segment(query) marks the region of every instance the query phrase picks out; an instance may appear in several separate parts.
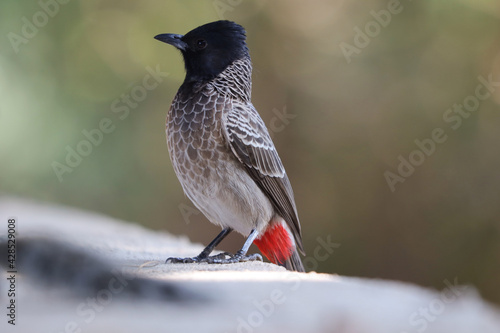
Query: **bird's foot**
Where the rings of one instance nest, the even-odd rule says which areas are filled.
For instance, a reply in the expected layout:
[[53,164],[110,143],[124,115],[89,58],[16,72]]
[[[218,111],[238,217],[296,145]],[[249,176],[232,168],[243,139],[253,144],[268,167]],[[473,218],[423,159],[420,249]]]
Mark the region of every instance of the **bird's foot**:
[[241,262],[254,261],[263,261],[263,259],[261,255],[256,253],[254,254],[248,255],[244,254],[239,251],[234,254],[234,255],[227,252],[222,253],[216,256],[209,257],[207,261],[206,262],[210,264],[228,264]]
[[216,255],[210,256],[204,256],[200,255],[193,257],[180,258],[178,257],[169,257],[166,261],[166,263],[195,263],[208,262],[212,260],[225,258],[226,254],[227,253],[221,253]]
[[224,252],[216,255],[203,257],[199,256],[183,258],[171,257],[166,260],[166,263],[197,263],[220,264],[226,264],[242,262],[253,261],[260,260],[258,261],[263,261],[262,255],[258,254],[246,255],[238,251],[234,255],[227,252]]

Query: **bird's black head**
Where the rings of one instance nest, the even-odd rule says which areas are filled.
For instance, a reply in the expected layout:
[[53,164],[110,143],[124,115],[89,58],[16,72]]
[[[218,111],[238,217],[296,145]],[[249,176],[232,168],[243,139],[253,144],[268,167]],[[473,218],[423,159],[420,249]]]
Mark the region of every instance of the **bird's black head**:
[[169,34],[161,34],[154,37],[156,39],[174,46],[182,52],[184,59],[186,70],[186,81],[193,81],[208,80],[213,78],[222,72],[225,68],[236,60],[240,59],[249,58],[249,53],[245,41],[246,37],[244,28],[234,22],[222,20],[206,24],[196,28],[185,35]]

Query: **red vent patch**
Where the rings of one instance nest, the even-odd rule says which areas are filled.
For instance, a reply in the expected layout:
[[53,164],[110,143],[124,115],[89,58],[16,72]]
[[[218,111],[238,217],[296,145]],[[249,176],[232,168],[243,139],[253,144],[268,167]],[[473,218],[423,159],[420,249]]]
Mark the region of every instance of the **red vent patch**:
[[285,228],[281,223],[277,223],[272,226],[267,228],[264,234],[258,239],[254,240],[254,243],[265,256],[272,262],[276,264],[283,264],[291,255],[293,248],[293,244],[289,234]]

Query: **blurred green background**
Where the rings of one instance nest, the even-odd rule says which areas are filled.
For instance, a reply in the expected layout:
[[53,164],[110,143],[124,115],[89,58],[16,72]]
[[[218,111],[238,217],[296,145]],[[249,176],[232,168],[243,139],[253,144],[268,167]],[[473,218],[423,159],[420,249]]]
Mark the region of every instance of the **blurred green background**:
[[[88,209],[171,233],[188,235],[192,240],[206,244],[220,230],[206,221],[184,195],[171,167],[165,142],[164,121],[169,105],[185,75],[181,55],[172,47],[152,39],[158,33],[184,33],[201,24],[220,19],[231,19],[245,26],[254,66],[253,81],[253,102],[269,126],[296,193],[310,269],[347,275],[403,280],[443,289],[445,279],[476,286],[484,298],[500,304],[500,87],[493,84],[485,88],[478,77],[500,81],[500,4],[497,0],[429,1],[285,1],[67,1],[2,1],[0,5],[0,155],[1,161],[0,192]],[[233,234],[220,248],[234,251],[240,247],[244,238]],[[442,143],[428,143],[434,129],[441,128],[446,140]],[[398,169],[402,159],[416,165],[413,172],[402,166]],[[472,111],[454,111],[450,109],[465,102]],[[326,242],[336,243],[327,256],[321,246]],[[415,139],[426,144],[428,156],[419,151]],[[72,149],[85,155],[79,158],[67,156]],[[92,131],[102,125],[108,133]],[[391,172],[392,189],[385,177]],[[155,80],[149,72],[160,71]],[[83,133],[92,135],[93,145]],[[476,89],[484,99],[476,99]]]

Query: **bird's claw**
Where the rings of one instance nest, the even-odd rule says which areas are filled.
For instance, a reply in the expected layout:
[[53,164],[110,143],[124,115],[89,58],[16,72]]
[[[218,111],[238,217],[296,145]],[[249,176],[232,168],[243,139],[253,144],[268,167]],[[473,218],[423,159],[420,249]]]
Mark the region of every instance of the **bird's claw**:
[[227,253],[228,257],[220,258],[214,258],[211,263],[218,264],[226,264],[242,262],[255,261],[263,261],[263,259],[261,255],[256,253],[255,254],[247,255],[243,255],[239,253],[233,254],[235,255],[228,254]]
[[200,263],[204,262],[208,263],[212,263],[213,260],[217,260],[226,258],[226,255],[230,255],[229,253],[225,252],[210,256],[200,256],[200,255],[193,257],[179,258],[181,257],[169,257],[166,261],[166,263]]
[[196,257],[178,258],[180,257],[169,257],[166,261],[165,263],[190,263],[199,262],[198,258]]
[[227,252],[224,252],[219,254],[211,256],[205,257],[199,257],[199,256],[183,258],[171,257],[166,260],[166,263],[197,263],[220,264],[226,264],[242,262],[253,261],[264,261],[261,255],[256,253],[249,255],[244,255],[238,252],[234,255]]

